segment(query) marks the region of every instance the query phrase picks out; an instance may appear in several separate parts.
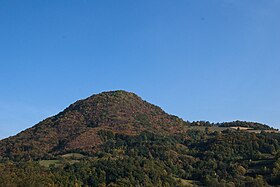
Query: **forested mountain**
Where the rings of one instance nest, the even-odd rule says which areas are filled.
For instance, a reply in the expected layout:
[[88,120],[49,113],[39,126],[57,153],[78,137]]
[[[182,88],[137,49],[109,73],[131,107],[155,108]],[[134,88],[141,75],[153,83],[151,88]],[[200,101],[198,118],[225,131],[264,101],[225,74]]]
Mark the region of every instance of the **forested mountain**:
[[143,131],[154,132],[158,134],[168,134],[186,131],[186,122],[175,116],[169,115],[159,108],[143,100],[135,94],[123,91],[114,91],[112,92],[104,92],[100,94],[94,95],[86,99],[78,101],[71,105],[62,112],[53,117],[48,118],[31,128],[24,131],[13,137],[8,138],[0,142],[0,155],[4,156],[8,156],[14,159],[40,159],[61,153],[61,152],[78,150],[91,153],[95,152],[103,142],[98,134],[100,130],[104,130],[122,134],[135,135]]
[[[0,186],[216,186],[267,186],[280,185],[280,134],[269,126],[257,123],[239,121],[215,124],[208,122],[186,122],[175,116],[165,113],[162,109],[143,100],[135,94],[124,91],[104,92],[76,102],[57,115],[49,118],[15,136],[0,141]],[[244,127],[260,131],[260,133],[241,131],[239,127]],[[272,130],[270,134],[264,130]]]

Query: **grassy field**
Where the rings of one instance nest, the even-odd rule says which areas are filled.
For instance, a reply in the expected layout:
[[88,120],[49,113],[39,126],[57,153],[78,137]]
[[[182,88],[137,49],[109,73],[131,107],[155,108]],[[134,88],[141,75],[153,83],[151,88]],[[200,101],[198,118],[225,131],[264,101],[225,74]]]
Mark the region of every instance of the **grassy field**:
[[56,165],[54,166],[62,164],[61,163],[61,161],[59,160],[41,160],[40,162],[39,160],[39,164],[42,166],[46,167],[50,167],[50,165]]
[[202,186],[202,185],[199,181],[189,180],[178,178],[174,177],[175,180],[180,181],[180,183],[187,187],[191,187]]
[[60,157],[67,159],[69,158],[80,159],[86,157],[84,155],[77,153],[67,153],[69,154],[65,154]]
[[[229,129],[229,127],[222,127],[214,126],[210,126],[209,128],[208,126],[210,133],[212,131],[213,132],[218,131],[216,132],[220,132],[224,130]],[[205,131],[206,126],[191,126],[190,129],[197,130]]]
[[61,163],[66,163],[73,164],[81,161],[73,159],[66,159],[68,160],[63,159],[61,160],[43,160],[39,161],[39,164],[42,166],[46,167],[50,167],[51,165],[58,166],[63,164]]

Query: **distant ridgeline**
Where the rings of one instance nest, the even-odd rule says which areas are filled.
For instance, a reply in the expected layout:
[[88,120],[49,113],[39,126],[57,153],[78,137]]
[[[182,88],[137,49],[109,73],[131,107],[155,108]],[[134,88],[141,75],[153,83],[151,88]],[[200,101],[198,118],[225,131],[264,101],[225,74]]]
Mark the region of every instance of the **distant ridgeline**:
[[238,121],[239,120],[231,122],[216,123],[212,123],[208,121],[202,121],[188,122],[192,125],[190,126],[211,126],[228,127],[244,127],[251,128],[257,130],[277,130],[267,125],[259,123],[254,122]]
[[280,133],[278,129],[274,129],[274,128],[264,124],[254,122],[238,121],[229,122],[217,123],[212,123],[208,121],[196,121],[194,122],[188,122],[193,129],[196,127],[198,128],[196,129],[203,129],[200,127],[210,127],[210,129],[217,130],[217,131],[226,130],[243,130],[248,132],[257,133],[265,132],[268,133]]
[[0,141],[0,186],[102,186],[185,186],[233,186],[275,186],[280,185],[280,136],[279,131],[264,124],[238,121],[223,123],[212,123],[203,121],[195,122],[186,122],[176,116],[168,114],[159,107],[145,101],[135,94],[124,91],[112,91],[98,94],[72,104],[63,111],[14,136]]

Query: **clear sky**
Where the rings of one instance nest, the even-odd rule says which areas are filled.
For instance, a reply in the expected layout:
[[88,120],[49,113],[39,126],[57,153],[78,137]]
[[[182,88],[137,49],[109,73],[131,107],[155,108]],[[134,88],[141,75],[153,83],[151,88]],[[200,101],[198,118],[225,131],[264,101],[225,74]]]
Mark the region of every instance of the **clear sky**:
[[120,89],[135,92],[144,99],[161,107],[169,113],[177,115],[186,120],[207,120],[214,122],[241,120],[262,122],[280,129],[280,0],[59,0],[0,0],[0,138],[7,137],[35,124],[40,121],[59,112],[75,101],[103,91]]

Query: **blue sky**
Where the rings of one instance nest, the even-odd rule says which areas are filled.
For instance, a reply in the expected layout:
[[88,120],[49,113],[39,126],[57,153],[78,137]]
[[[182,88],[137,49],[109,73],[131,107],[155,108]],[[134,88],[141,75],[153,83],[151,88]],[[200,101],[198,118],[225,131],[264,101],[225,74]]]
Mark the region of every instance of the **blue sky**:
[[35,124],[40,121],[59,112],[75,101],[103,91],[120,89],[135,92],[144,99],[161,107],[168,112],[179,116],[186,120],[208,120],[214,122],[241,120],[263,122],[280,129],[280,21],[280,0],[143,0],[139,1],[125,0],[11,0],[0,0],[0,78],[1,82],[0,93],[0,138],[7,137]]

